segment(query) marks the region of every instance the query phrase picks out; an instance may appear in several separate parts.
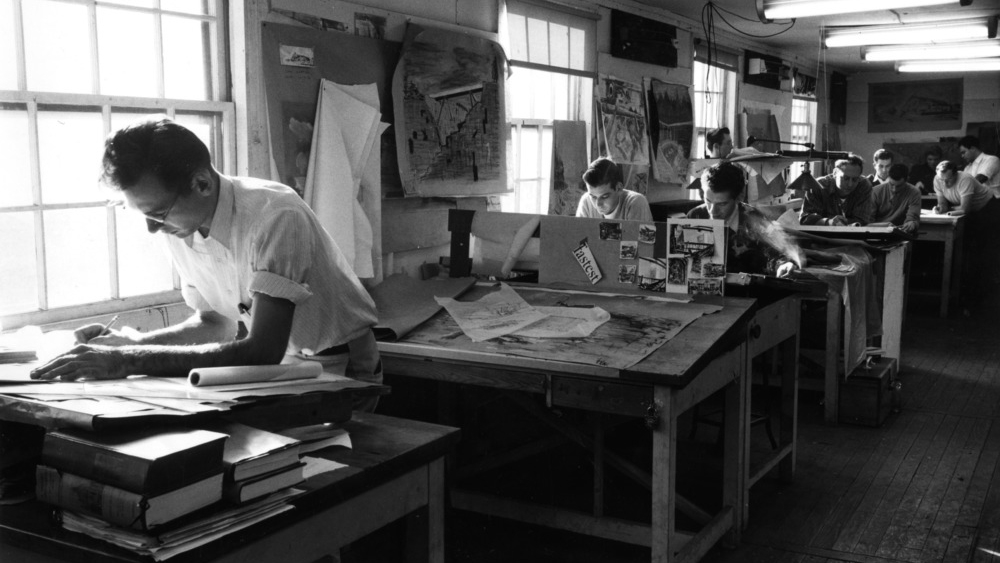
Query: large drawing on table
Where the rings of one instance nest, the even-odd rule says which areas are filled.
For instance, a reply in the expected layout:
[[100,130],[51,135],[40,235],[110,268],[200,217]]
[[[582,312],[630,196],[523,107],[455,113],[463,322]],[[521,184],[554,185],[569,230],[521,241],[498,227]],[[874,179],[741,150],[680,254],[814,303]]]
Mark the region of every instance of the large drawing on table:
[[506,130],[503,80],[504,58],[501,48],[491,41],[454,32],[409,24],[392,85],[399,170],[406,195],[435,196],[455,196],[497,194],[508,190],[506,179]]

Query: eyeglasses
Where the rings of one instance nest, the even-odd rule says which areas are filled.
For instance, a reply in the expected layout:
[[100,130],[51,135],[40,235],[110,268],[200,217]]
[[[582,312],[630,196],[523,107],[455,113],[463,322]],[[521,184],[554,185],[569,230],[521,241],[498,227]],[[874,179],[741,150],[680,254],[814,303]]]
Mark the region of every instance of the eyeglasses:
[[143,213],[146,219],[160,225],[165,223],[169,215],[179,198],[181,192],[177,191],[171,203],[163,213],[153,214]]

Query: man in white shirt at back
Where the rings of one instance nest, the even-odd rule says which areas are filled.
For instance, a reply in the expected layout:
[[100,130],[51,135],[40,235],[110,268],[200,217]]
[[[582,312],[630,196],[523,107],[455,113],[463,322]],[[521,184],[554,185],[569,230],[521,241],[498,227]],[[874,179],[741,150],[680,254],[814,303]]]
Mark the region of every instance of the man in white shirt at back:
[[963,171],[974,177],[982,184],[990,188],[995,198],[1000,198],[1000,158],[982,152],[978,138],[969,134],[959,141],[959,148],[962,159],[967,163]]

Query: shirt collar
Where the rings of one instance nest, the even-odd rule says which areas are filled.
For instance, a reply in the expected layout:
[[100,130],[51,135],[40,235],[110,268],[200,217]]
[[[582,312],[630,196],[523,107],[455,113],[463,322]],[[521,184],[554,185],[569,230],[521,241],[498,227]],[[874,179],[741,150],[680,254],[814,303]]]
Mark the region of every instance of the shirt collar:
[[219,174],[219,194],[216,208],[213,217],[209,233],[209,237],[231,250],[231,235],[233,226],[235,206],[235,196],[232,181],[226,176]]

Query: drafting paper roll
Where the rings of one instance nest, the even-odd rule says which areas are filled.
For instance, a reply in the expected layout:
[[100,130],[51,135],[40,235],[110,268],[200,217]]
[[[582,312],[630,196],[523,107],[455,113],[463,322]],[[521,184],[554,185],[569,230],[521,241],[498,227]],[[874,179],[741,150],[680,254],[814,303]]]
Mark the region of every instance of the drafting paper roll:
[[319,362],[305,361],[300,363],[256,366],[233,366],[210,368],[202,368],[191,370],[188,379],[190,385],[195,386],[228,385],[245,383],[305,379],[316,378],[322,373],[323,367]]

